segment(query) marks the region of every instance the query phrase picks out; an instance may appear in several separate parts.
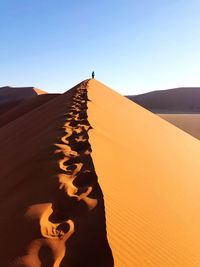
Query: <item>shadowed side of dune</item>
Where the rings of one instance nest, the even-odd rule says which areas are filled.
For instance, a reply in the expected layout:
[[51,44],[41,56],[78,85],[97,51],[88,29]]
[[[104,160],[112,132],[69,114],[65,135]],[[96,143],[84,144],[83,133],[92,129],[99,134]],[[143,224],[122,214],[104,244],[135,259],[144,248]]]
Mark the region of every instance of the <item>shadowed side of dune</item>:
[[0,201],[0,211],[4,216],[0,223],[0,231],[1,239],[0,248],[2,253],[1,262],[3,266],[28,266],[32,267],[43,266],[67,266],[71,267],[86,266],[113,266],[112,254],[107,241],[103,197],[98,181],[91,156],[91,147],[89,141],[88,132],[91,128],[87,118],[87,80],[64,94],[53,99],[30,112],[14,120],[1,129],[0,137],[3,143],[0,153],[1,178]]
[[[59,165],[62,172],[58,176],[60,184],[59,191],[55,194],[56,198],[52,207],[54,211],[50,218],[53,221],[59,221],[60,217],[64,218],[69,214],[74,224],[75,232],[69,240],[66,247],[67,252],[60,266],[113,266],[113,261],[111,252],[107,242],[105,224],[104,206],[102,193],[97,181],[97,178],[91,156],[91,147],[89,141],[88,131],[92,128],[87,119],[87,81],[81,87],[77,88],[76,93],[73,98],[73,102],[69,110],[66,114],[66,122],[64,126],[65,135],[61,139],[62,142],[55,145],[59,148],[55,152],[62,156],[59,161]],[[62,189],[63,195],[60,194],[60,189]],[[66,191],[69,198],[66,198]]]
[[4,114],[0,116],[0,127],[2,127],[7,124],[14,120],[15,120],[21,116],[22,116],[27,113],[51,100],[60,95],[61,94],[40,94],[42,95],[38,95],[30,99],[24,101]]
[[34,87],[14,87],[6,86],[4,87],[0,87],[0,115],[4,114],[5,113],[18,105],[24,101],[35,97],[36,96],[44,94],[48,94],[47,93],[41,90]]

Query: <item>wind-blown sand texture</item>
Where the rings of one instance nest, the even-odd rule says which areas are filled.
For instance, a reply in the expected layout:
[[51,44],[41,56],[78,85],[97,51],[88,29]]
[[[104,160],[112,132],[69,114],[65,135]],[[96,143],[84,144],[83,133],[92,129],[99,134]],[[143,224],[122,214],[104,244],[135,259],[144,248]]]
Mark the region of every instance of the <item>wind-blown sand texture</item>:
[[158,115],[162,118],[171,123],[177,127],[181,129],[191,135],[200,140],[200,114],[156,114]]
[[200,186],[199,174],[200,172],[199,141],[186,133],[93,79],[85,81],[66,92],[14,119],[0,129],[0,136],[2,143],[0,153],[1,186],[0,191],[0,210],[2,217],[0,221],[0,236],[1,266],[47,267],[51,266],[84,267],[106,267],[113,266],[122,267],[200,267],[200,219],[199,208]]
[[200,87],[183,87],[181,88],[170,89],[166,90],[154,91],[143,94],[132,96],[127,96],[129,99],[149,110],[150,110],[155,113],[178,113],[176,112],[186,113],[190,112],[192,113],[196,112],[200,112]]
[[6,112],[25,100],[29,99],[42,94],[46,94],[47,93],[43,91],[34,87],[13,87],[8,86],[4,87],[0,87],[0,115]]
[[200,181],[199,177],[200,169],[200,144],[198,140],[166,122],[150,112],[137,105],[96,81],[92,80],[89,84],[88,91],[88,98],[92,100],[88,104],[88,117],[93,129],[89,133],[89,138],[92,149],[92,156],[95,168],[104,197],[105,205],[108,240],[114,256],[115,266],[176,267],[189,267],[200,266],[200,228],[199,200],[200,194]]

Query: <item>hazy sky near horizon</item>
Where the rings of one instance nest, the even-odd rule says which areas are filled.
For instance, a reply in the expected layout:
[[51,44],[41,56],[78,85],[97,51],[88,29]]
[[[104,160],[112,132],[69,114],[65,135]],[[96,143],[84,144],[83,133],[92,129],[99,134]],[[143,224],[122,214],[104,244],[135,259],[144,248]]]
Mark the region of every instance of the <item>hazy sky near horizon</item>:
[[49,92],[63,92],[91,75],[93,69],[96,74],[96,79],[109,86],[122,94],[138,94],[153,90],[164,89],[182,86],[200,86],[200,0],[83,0],[76,0],[72,1],[64,0],[1,0],[0,5],[0,23],[1,27],[0,42],[0,86],[10,85],[15,86],[33,86]]

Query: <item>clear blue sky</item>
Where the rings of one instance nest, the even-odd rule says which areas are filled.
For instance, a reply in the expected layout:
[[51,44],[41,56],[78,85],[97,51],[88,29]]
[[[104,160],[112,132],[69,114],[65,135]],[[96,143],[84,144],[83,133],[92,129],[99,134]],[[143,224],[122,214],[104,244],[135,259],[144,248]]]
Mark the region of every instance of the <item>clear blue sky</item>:
[[70,88],[77,83],[89,77],[93,69],[96,73],[96,79],[111,87],[122,94],[137,94],[152,90],[163,89],[181,86],[200,86],[200,0],[87,0],[0,0],[0,86],[8,85],[15,86],[34,86],[49,92],[63,92]]

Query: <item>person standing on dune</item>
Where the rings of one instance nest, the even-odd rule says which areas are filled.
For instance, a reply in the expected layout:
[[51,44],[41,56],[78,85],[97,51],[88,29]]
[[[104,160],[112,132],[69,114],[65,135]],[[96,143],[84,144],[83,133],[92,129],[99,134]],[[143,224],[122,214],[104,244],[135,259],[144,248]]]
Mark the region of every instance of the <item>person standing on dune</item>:
[[93,70],[92,75],[92,79],[94,79],[95,74]]

